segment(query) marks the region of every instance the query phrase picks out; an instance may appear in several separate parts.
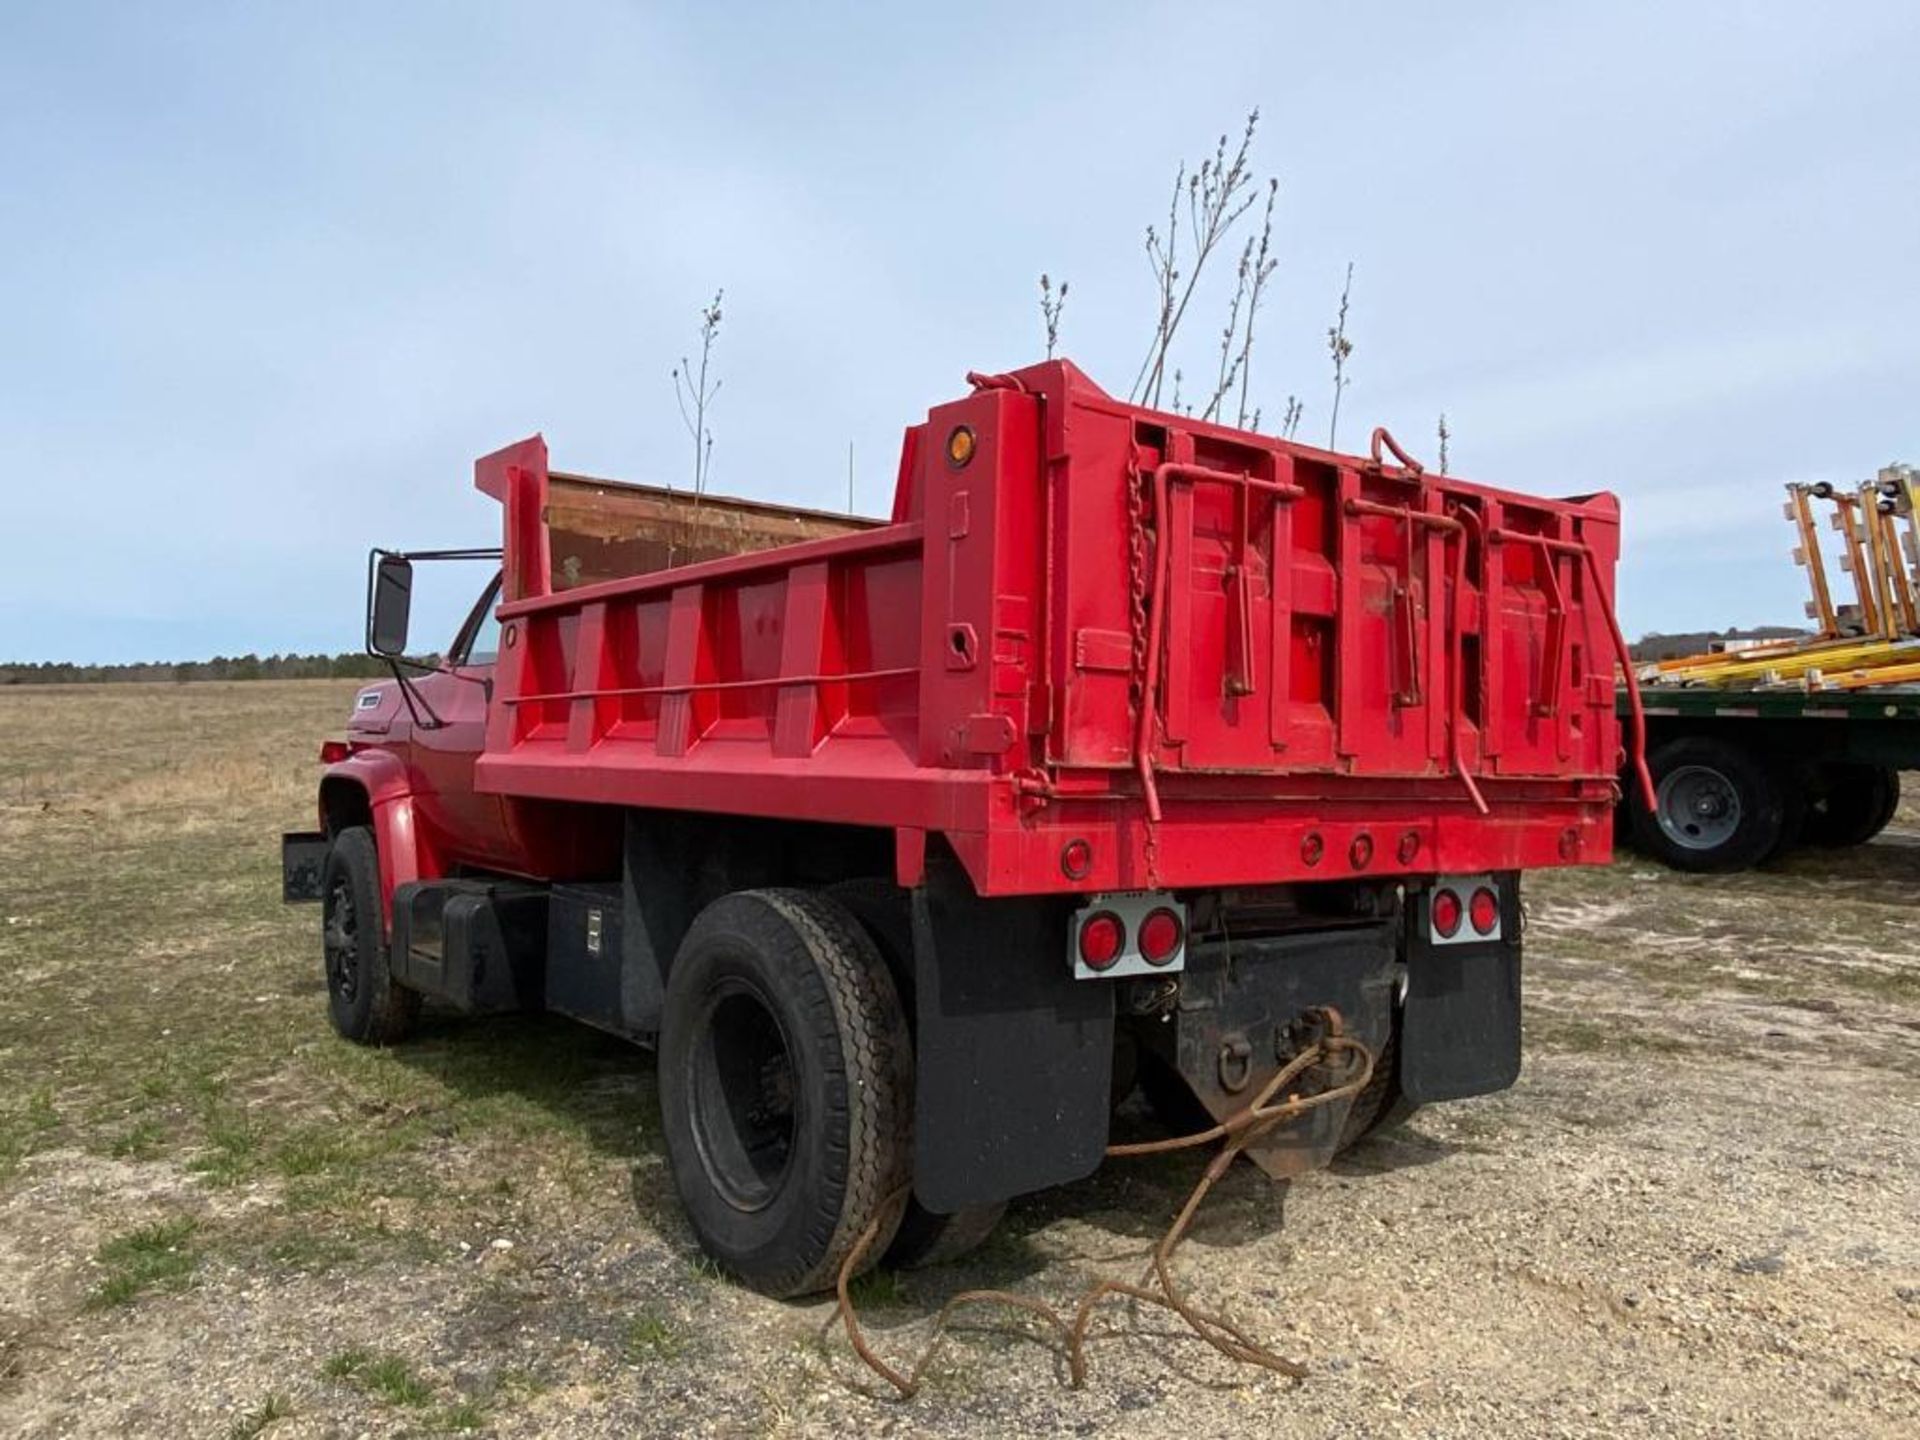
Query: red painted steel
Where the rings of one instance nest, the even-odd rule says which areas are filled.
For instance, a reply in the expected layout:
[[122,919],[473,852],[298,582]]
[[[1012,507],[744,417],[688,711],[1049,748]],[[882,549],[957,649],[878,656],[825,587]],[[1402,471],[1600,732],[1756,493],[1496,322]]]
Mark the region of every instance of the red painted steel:
[[[468,803],[498,797],[499,829],[434,805],[432,866],[471,862],[538,875],[566,874],[552,839],[578,807],[640,806],[832,821],[893,829],[902,883],[915,881],[929,835],[945,835],[982,894],[1191,887],[1496,870],[1606,860],[1620,747],[1610,682],[1619,639],[1610,608],[1620,520],[1613,496],[1548,501],[1431,475],[1376,431],[1371,458],[1344,455],[1120,403],[1063,360],[989,378],[906,432],[891,525],[554,593],[545,528],[546,450],[536,437],[480,460],[475,481],[504,505],[502,639]],[[975,435],[969,463],[951,463],[946,440],[961,425]]]
[[[1368,460],[1120,404],[1062,360],[1001,376],[971,376],[974,390],[906,431],[891,525],[557,592],[547,538],[547,452],[537,437],[481,459],[475,483],[502,503],[505,544],[499,659],[421,678],[418,691],[445,724],[419,727],[391,685],[375,685],[348,728],[353,752],[325,777],[369,796],[387,884],[471,868],[548,878],[607,871],[618,846],[615,806],[658,806],[891,828],[901,883],[918,880],[929,835],[945,835],[983,895],[1227,885],[1525,868],[1607,859],[1619,745],[1612,687],[1620,634],[1610,609],[1620,512],[1611,494],[1551,502],[1426,474],[1380,431]],[[955,426],[973,428],[973,458],[961,468],[947,460]]]

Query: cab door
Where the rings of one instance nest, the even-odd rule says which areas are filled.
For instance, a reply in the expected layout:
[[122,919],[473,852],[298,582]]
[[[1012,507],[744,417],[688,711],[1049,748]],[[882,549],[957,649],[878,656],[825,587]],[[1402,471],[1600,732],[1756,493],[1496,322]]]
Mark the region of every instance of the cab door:
[[[427,823],[432,826],[450,865],[512,869],[517,856],[500,796],[475,793],[473,768],[483,746],[500,630],[495,610],[499,600],[501,578],[496,574],[476,603],[448,650],[448,669],[427,674],[413,682],[423,704],[421,719],[411,729],[413,755]],[[438,717],[438,725],[427,720],[427,711]]]

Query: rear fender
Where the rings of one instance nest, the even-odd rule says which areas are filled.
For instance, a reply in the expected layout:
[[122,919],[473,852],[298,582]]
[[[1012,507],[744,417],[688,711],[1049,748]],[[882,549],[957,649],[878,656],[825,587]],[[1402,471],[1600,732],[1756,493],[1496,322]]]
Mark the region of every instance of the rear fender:
[[410,773],[403,760],[389,751],[368,748],[325,768],[320,783],[320,817],[322,829],[330,836],[353,824],[368,823],[374,832],[379,866],[383,933],[391,934],[391,897],[398,886],[417,880],[438,878],[442,870],[420,828]]

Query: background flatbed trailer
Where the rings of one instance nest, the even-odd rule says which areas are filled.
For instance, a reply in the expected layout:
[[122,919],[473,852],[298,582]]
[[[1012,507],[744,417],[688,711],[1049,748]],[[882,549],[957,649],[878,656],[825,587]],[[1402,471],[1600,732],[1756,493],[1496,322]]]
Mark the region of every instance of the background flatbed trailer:
[[[1854,488],[1825,482],[1787,484],[1783,513],[1793,530],[1792,559],[1807,578],[1810,632],[1640,663],[1634,668],[1647,725],[1647,758],[1653,781],[1651,805],[1623,775],[1620,823],[1640,849],[1679,869],[1705,871],[1743,870],[1799,844],[1838,848],[1864,843],[1885,827],[1898,806],[1901,770],[1920,769],[1920,470],[1896,463]],[[1837,566],[1827,561],[1817,520],[1823,506],[1837,547]],[[1619,715],[1630,715],[1635,697],[1625,685],[1616,694]]]
[[[1649,762],[1655,786],[1655,808],[1650,812],[1632,784],[1623,782],[1622,820],[1639,849],[1679,869],[1724,871],[1748,868],[1797,845],[1834,847],[1863,844],[1886,826],[1899,802],[1899,771],[1920,769],[1920,687],[1825,690],[1662,686],[1642,684]],[[1617,702],[1623,718],[1629,706],[1624,689]]]

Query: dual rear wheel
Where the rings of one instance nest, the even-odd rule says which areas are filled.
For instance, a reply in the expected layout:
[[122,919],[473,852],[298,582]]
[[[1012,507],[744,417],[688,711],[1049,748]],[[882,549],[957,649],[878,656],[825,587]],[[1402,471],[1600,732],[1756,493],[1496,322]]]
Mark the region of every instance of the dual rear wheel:
[[913,1048],[908,1016],[911,946],[903,896],[891,887],[848,887],[825,892],[770,888],[726,895],[699,914],[676,955],[668,980],[660,1049],[660,1092],[670,1165],[683,1206],[706,1252],[749,1286],[773,1296],[801,1295],[832,1286],[850,1251],[871,1232],[862,1265],[912,1266],[954,1259],[983,1241],[1005,1210],[1000,1204],[943,1215],[926,1209],[912,1196]]

